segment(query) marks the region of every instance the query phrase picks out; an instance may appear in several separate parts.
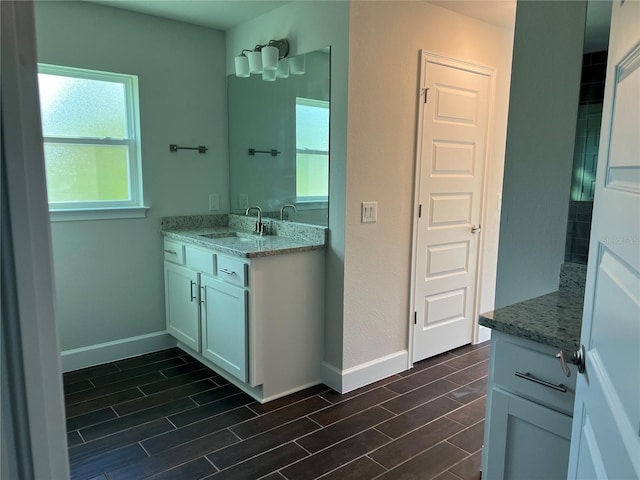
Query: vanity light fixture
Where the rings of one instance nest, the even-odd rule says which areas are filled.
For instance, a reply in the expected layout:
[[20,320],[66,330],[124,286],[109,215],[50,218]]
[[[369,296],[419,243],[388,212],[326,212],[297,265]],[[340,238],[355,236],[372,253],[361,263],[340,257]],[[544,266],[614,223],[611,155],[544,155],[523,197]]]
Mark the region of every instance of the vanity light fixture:
[[[256,45],[253,50],[244,49],[239,56],[234,58],[236,76],[245,78],[250,76],[250,74],[262,74],[264,81],[274,81],[277,76],[281,78],[286,78],[289,69],[288,64],[284,67],[289,50],[289,43],[286,38],[277,40],[269,40],[265,45]],[[287,71],[285,75],[285,67]]]

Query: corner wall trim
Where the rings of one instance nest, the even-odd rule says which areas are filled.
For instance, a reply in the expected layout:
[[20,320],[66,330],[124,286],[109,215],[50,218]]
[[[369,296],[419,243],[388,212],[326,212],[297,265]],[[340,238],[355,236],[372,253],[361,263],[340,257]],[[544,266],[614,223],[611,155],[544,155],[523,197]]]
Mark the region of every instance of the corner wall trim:
[[347,369],[341,370],[330,364],[323,362],[322,367],[322,378],[324,383],[335,390],[341,393],[346,393],[400,372],[407,369],[408,355],[408,350],[402,350]]
[[61,353],[63,372],[66,372],[97,365],[170,348],[176,345],[176,340],[164,331],[134,337],[63,351]]

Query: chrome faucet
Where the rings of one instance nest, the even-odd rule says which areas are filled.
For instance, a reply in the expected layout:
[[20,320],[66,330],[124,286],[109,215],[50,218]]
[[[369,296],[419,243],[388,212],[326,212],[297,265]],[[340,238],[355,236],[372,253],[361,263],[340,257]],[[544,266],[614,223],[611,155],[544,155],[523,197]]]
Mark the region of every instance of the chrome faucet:
[[262,222],[262,211],[260,207],[258,206],[253,206],[246,209],[245,215],[249,215],[250,211],[253,210],[257,210],[257,221],[255,225],[254,231],[261,234],[261,236],[264,232],[264,225]]
[[292,208],[294,212],[297,212],[297,209],[295,205],[291,204],[285,204],[280,210],[280,219],[282,222],[285,218],[284,219],[285,209],[288,208]]

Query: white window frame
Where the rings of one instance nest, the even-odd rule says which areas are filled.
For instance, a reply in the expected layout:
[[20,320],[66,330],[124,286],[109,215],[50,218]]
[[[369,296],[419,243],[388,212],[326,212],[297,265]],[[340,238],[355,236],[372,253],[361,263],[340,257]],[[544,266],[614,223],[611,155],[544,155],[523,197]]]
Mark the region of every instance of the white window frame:
[[84,220],[111,219],[116,218],[139,218],[144,217],[148,208],[143,205],[143,189],[141,164],[140,132],[138,82],[137,76],[71,67],[38,63],[38,73],[109,82],[123,84],[125,94],[125,109],[127,130],[125,138],[68,136],[43,136],[43,144],[52,144],[119,146],[126,146],[128,151],[128,169],[129,199],[118,201],[91,201],[49,202],[51,221]]
[[[309,209],[326,207],[328,203],[328,195],[324,196],[298,196],[296,187],[296,205],[305,209]],[[295,99],[296,105],[302,105],[314,107],[321,107],[330,110],[330,102],[327,100],[320,100],[303,97],[296,97]],[[326,154],[327,158],[327,162],[329,162],[330,155],[329,150],[325,151],[306,149],[298,149],[296,143],[296,168],[297,166],[297,156],[299,153],[304,154]],[[297,167],[296,169],[296,183],[297,181]],[[296,125],[297,123],[297,116],[296,118]]]

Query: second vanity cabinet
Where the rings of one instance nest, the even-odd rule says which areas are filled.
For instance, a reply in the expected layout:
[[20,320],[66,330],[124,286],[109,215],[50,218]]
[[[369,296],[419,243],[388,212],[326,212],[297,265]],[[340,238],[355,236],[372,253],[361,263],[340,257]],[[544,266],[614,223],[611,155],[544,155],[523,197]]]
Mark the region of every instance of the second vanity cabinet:
[[164,248],[165,296],[168,333],[176,338],[180,347],[260,401],[267,401],[319,383],[323,346],[323,284],[324,258],[322,249],[275,255],[268,255],[245,258],[171,239],[165,239]]
[[493,480],[520,479],[565,479],[567,474],[577,369],[574,365],[569,365],[572,376],[568,377],[562,372],[559,360],[554,356],[559,350],[548,346],[493,330],[492,335],[489,377],[487,391],[487,414],[485,429],[482,476]]

